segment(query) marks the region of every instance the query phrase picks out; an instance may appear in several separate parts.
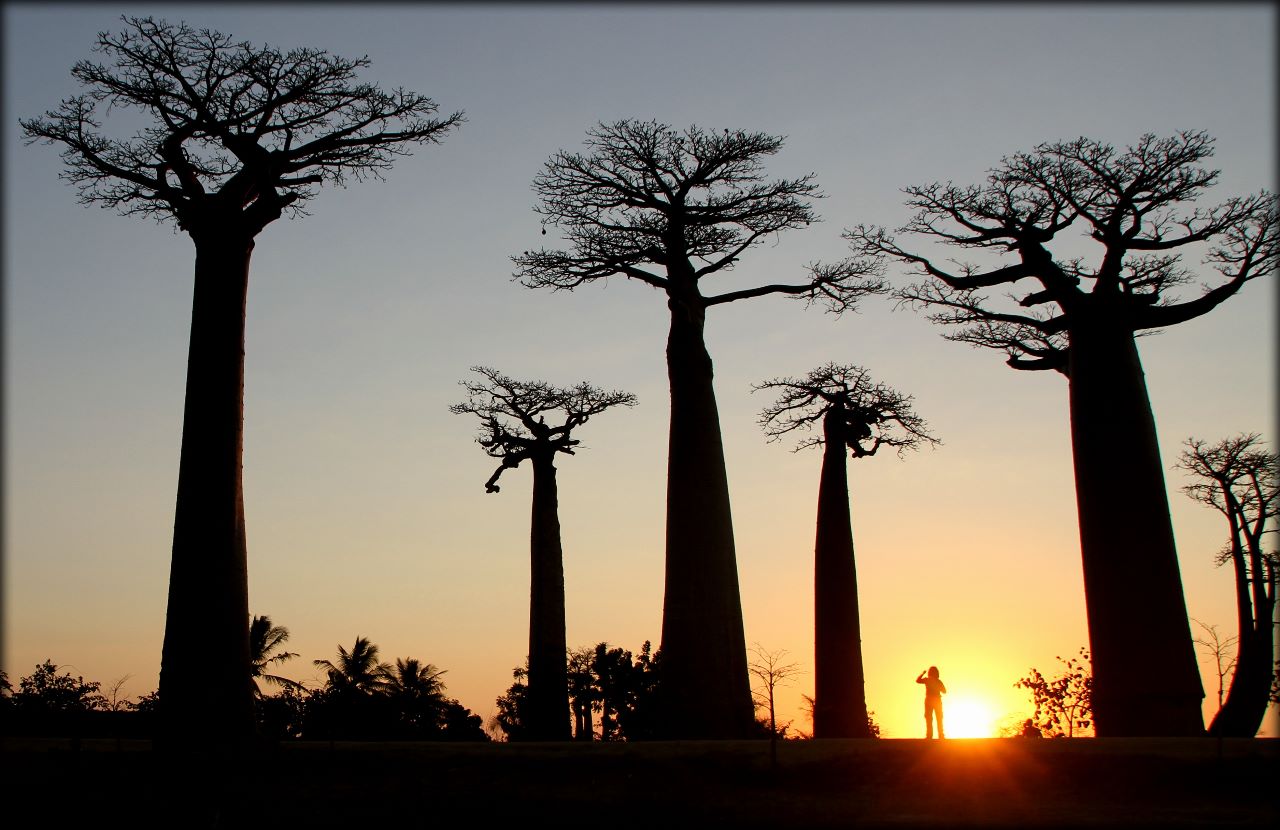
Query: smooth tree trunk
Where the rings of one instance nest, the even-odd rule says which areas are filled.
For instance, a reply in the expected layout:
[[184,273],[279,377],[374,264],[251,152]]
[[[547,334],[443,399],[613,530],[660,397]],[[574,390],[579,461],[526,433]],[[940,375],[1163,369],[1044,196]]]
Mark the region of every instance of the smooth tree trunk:
[[567,740],[571,739],[566,657],[565,591],[556,474],[552,454],[533,456],[533,499],[531,525],[531,574],[528,687],[528,731],[531,740]]
[[705,309],[698,298],[670,298],[671,326],[667,347],[671,408],[667,490],[666,573],[662,631],[661,727],[663,737],[733,739],[748,737],[755,717],[750,688],[726,470],[713,384],[713,367],[703,339]]
[[1070,328],[1069,385],[1072,442],[1093,675],[1092,707],[1098,737],[1160,736],[1165,737],[1203,735],[1202,688],[1183,594],[1156,431],[1141,364],[1131,330],[1097,313]]
[[813,725],[815,738],[870,738],[861,648],[858,597],[847,479],[846,442],[844,412],[838,407],[831,407],[824,417],[824,450],[818,500],[815,549],[815,686]]
[[243,747],[254,731],[248,631],[249,625],[246,548],[242,480],[245,309],[252,238],[226,233],[197,237],[193,306],[168,602],[159,685],[161,744],[171,749],[186,748],[201,751]]
[[[1227,697],[1210,724],[1208,731],[1211,736],[1253,738],[1257,733],[1268,709],[1276,661],[1274,632],[1276,624],[1275,613],[1274,587],[1263,575],[1266,571],[1259,550],[1252,550],[1247,553],[1236,544],[1232,552],[1237,591],[1238,620],[1237,659]],[[1246,555],[1250,558],[1251,571],[1256,577],[1249,580],[1250,569],[1245,564]]]

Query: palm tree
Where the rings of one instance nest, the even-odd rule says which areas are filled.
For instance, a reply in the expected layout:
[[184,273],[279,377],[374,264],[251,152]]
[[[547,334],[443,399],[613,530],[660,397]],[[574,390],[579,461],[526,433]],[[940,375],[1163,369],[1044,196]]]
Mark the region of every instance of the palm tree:
[[282,663],[299,655],[291,652],[283,651],[273,654],[291,635],[286,627],[273,625],[269,616],[252,616],[249,629],[250,675],[255,695],[258,699],[263,696],[257,678],[277,686],[302,689],[303,685],[297,681],[277,675],[267,673],[268,667],[274,663]]
[[396,659],[395,668],[388,672],[383,690],[396,705],[401,720],[413,730],[435,732],[442,728],[446,701],[444,694],[445,686],[440,677],[447,672],[429,663],[424,665],[416,658]]
[[440,669],[429,663],[423,665],[417,658],[406,658],[402,660],[397,657],[395,668],[389,671],[385,680],[384,690],[391,696],[413,698],[442,699],[445,687],[440,677],[448,671]]
[[336,691],[348,691],[370,694],[383,689],[392,670],[388,664],[378,662],[378,647],[366,638],[358,636],[350,652],[338,645],[338,659],[337,665],[327,660],[313,660],[314,665],[327,670],[327,688]]

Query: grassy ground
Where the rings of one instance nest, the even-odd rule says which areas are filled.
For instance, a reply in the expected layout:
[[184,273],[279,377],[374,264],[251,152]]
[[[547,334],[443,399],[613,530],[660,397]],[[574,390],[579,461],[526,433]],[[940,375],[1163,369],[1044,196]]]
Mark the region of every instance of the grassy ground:
[[554,821],[569,827],[711,826],[764,827],[1276,827],[1280,822],[1280,744],[1273,740],[1150,739],[801,741],[779,743],[777,769],[771,769],[767,742],[694,742],[580,745],[299,743],[282,745],[237,766],[233,776],[212,776],[195,765],[161,762],[142,741],[84,740],[77,750],[66,740],[4,739],[0,746],[7,816],[33,806],[56,828],[122,824],[133,827],[263,826],[283,820],[300,827],[445,827]]

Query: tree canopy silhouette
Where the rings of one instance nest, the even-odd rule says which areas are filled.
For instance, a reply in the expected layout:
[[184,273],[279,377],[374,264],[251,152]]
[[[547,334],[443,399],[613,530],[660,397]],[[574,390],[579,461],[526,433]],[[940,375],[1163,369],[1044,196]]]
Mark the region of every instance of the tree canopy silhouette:
[[853,308],[858,298],[881,289],[876,263],[850,259],[832,264],[811,264],[802,278],[704,294],[709,277],[723,277],[749,249],[780,232],[805,227],[817,218],[810,202],[821,195],[811,175],[769,181],[764,176],[763,160],[779,151],[783,138],[740,130],[674,129],[664,124],[627,119],[598,125],[587,132],[586,153],[557,151],[533,181],[542,222],[563,232],[568,248],[531,250],[513,258],[516,278],[527,286],[567,290],[616,275],[662,290],[671,313],[666,360],[672,400],[667,489],[666,575],[661,649],[664,659],[665,726],[673,737],[747,737],[753,721],[729,498],[710,356],[704,342],[705,314],[710,307],[775,293],[825,302],[837,312]]
[[[906,262],[923,281],[898,290],[901,301],[925,309],[934,321],[949,327],[947,338],[1005,352],[1009,366],[1021,370],[1056,370],[1068,378],[1072,441],[1085,587],[1095,685],[1093,701],[1099,735],[1195,735],[1204,731],[1200,708],[1203,695],[1181,585],[1155,424],[1134,336],[1201,317],[1238,292],[1246,282],[1274,272],[1277,256],[1277,199],[1267,191],[1230,199],[1214,207],[1191,207],[1220,176],[1200,164],[1213,153],[1213,139],[1203,132],[1187,131],[1163,139],[1148,134],[1123,150],[1090,138],[1047,144],[1003,159],[982,185],[931,184],[906,188],[907,204],[918,212],[898,233],[971,251],[987,261],[948,266],[928,251],[907,246],[883,228],[861,225],[847,232],[856,253]],[[1200,250],[1219,277],[1197,296],[1183,298],[1178,289],[1196,276],[1181,260],[1185,252]],[[1098,246],[1095,264],[1087,265],[1082,245],[1062,237],[1080,229]],[[1004,303],[986,293],[1001,286],[1011,292]],[[1162,682],[1151,683],[1151,666],[1158,667]]]
[[[829,363],[800,378],[779,378],[756,385],[755,390],[780,390],[779,398],[764,410],[759,421],[772,441],[800,432],[806,433],[795,449],[825,445],[819,488],[815,546],[815,685],[812,735],[816,738],[872,738],[865,694],[857,582],[847,478],[846,449],[857,459],[873,455],[882,447],[895,448],[900,455],[925,443],[938,444],[911,406],[912,398],[873,381],[862,367]],[[814,423],[822,422],[822,434],[810,434]]]
[[500,465],[486,483],[486,492],[499,492],[498,480],[503,472],[530,460],[534,475],[531,526],[531,575],[528,667],[522,726],[529,738],[536,740],[568,740],[570,736],[568,685],[566,670],[565,595],[555,462],[558,453],[572,454],[580,441],[572,437],[573,431],[612,406],[634,406],[635,395],[618,391],[604,391],[584,382],[564,389],[539,381],[516,381],[489,367],[472,367],[481,380],[461,382],[468,399],[449,408],[455,414],[473,414],[481,419],[481,433],[477,441],[491,457],[502,459]]
[[302,684],[289,678],[268,673],[272,664],[285,662],[299,655],[295,653],[280,650],[291,635],[286,627],[274,625],[270,616],[253,616],[250,622],[249,637],[250,674],[255,694],[261,698],[262,693],[256,679],[261,678],[266,682],[281,687],[302,688]]
[[[248,647],[247,571],[242,486],[244,331],[249,262],[256,235],[286,212],[298,213],[320,184],[378,175],[416,144],[436,142],[463,120],[460,112],[438,119],[432,99],[401,89],[386,91],[356,78],[370,60],[341,58],[310,47],[286,50],[235,40],[231,35],[150,18],[125,17],[121,32],[99,34],[95,47],[104,62],[78,61],[70,72],[84,89],[41,117],[20,121],[27,141],[60,145],[66,168],[62,177],[78,187],[81,201],[175,223],[196,245],[195,283],[168,607],[160,679],[162,735],[188,743],[239,744],[251,735],[253,714]],[[130,137],[114,137],[101,130],[112,111],[138,110],[146,124]]]
[[[1219,695],[1220,708],[1208,728],[1211,736],[1254,737],[1262,723],[1278,673],[1275,658],[1276,590],[1280,556],[1273,550],[1264,550],[1264,534],[1277,532],[1274,523],[1280,514],[1280,457],[1264,448],[1259,435],[1250,432],[1211,444],[1194,438],[1188,439],[1177,465],[1196,478],[1182,489],[1188,496],[1221,512],[1228,523],[1228,540],[1218,557],[1218,564],[1232,563],[1237,609],[1236,655],[1229,692],[1224,703]],[[1217,633],[1207,626],[1215,642]]]

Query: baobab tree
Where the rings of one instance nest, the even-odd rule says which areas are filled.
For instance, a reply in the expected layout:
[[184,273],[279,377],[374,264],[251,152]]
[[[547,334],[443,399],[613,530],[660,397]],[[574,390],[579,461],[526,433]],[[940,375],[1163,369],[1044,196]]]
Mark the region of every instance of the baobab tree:
[[[516,468],[527,459],[533,468],[530,615],[526,705],[522,712],[527,738],[534,740],[570,740],[569,705],[566,665],[565,594],[555,461],[557,453],[573,454],[580,441],[571,434],[591,418],[615,406],[634,406],[635,396],[619,391],[604,391],[585,383],[563,389],[540,381],[527,382],[514,380],[489,367],[472,367],[481,380],[461,382],[468,399],[449,408],[455,414],[473,414],[481,419],[481,431],[477,441],[488,455],[502,462],[485,484],[487,493],[499,492],[498,480],[505,470]],[[554,416],[559,423],[547,424],[546,416]]]
[[[846,450],[856,459],[875,455],[883,446],[901,453],[938,440],[929,434],[926,422],[913,412],[912,398],[873,381],[864,368],[830,363],[811,371],[805,378],[779,378],[756,385],[755,390],[779,390],[779,398],[764,409],[759,422],[772,442],[798,432],[806,433],[794,450],[824,446],[818,498],[814,569],[815,655],[814,738],[872,738],[866,702],[861,643],[857,581],[848,491]],[[811,434],[814,423],[822,424],[821,435]]]
[[[951,327],[946,338],[1004,352],[1009,366],[1018,370],[1053,370],[1066,375],[1087,612],[1095,683],[1093,702],[1099,736],[1173,736],[1202,734],[1201,687],[1183,594],[1154,419],[1134,337],[1203,316],[1235,294],[1248,282],[1275,271],[1278,205],[1270,192],[1231,198],[1215,207],[1190,207],[1220,175],[1199,165],[1213,153],[1213,139],[1203,132],[1182,132],[1167,139],[1146,135],[1124,150],[1089,138],[1045,144],[1002,160],[980,187],[933,183],[904,189],[915,215],[898,233],[979,253],[986,262],[949,265],[927,251],[906,246],[883,228],[861,225],[847,232],[856,252],[905,262],[922,281],[897,291],[900,300],[928,311],[933,321]],[[1218,273],[1197,297],[1181,298],[1177,289],[1197,277],[1181,258],[1198,250]],[[1095,265],[1082,254],[1090,243],[1062,239],[1067,230],[1080,231],[1099,248]],[[1009,300],[990,298],[985,291],[1004,287]]]
[[568,290],[616,275],[662,290],[671,314],[666,353],[671,402],[666,515],[665,588],[661,649],[664,659],[662,724],[670,737],[737,738],[749,735],[753,719],[729,496],[711,362],[704,338],[705,313],[713,306],[773,294],[825,301],[837,312],[853,308],[858,298],[881,289],[876,264],[850,259],[827,265],[811,264],[803,278],[705,294],[704,279],[724,276],[750,248],[783,231],[805,227],[817,219],[810,202],[821,195],[812,176],[766,181],[761,160],[779,151],[784,139],[758,132],[705,130],[694,125],[680,132],[657,122],[621,120],[589,129],[585,153],[556,152],[533,181],[543,223],[560,229],[567,238],[568,248],[527,251],[513,258],[516,278],[529,287]]
[[[1253,737],[1261,726],[1276,676],[1275,645],[1277,571],[1280,567],[1280,558],[1274,550],[1264,550],[1264,535],[1277,532],[1273,524],[1280,514],[1280,456],[1263,448],[1259,435],[1251,432],[1211,444],[1190,437],[1177,465],[1197,479],[1182,488],[1188,496],[1221,512],[1228,523],[1228,540],[1218,557],[1218,564],[1231,563],[1234,576],[1238,633],[1235,639],[1236,653],[1229,690],[1224,703],[1219,690],[1219,708],[1208,729],[1210,735],[1229,737]],[[1217,632],[1207,627],[1216,643]]]
[[[159,687],[162,734],[195,744],[243,740],[252,730],[252,689],[249,678],[246,554],[242,485],[244,330],[250,256],[259,232],[286,213],[297,214],[319,185],[378,175],[414,145],[438,141],[463,119],[459,113],[438,119],[432,99],[401,89],[389,91],[355,80],[369,59],[347,59],[309,48],[282,50],[235,40],[231,35],[148,18],[124,18],[122,32],[100,34],[94,48],[105,62],[79,61],[70,72],[85,90],[40,117],[20,122],[27,141],[61,145],[65,179],[78,186],[81,201],[174,223],[195,245],[195,281],[168,605]],[[138,110],[150,122],[130,137],[112,137],[99,130],[113,110]]]

